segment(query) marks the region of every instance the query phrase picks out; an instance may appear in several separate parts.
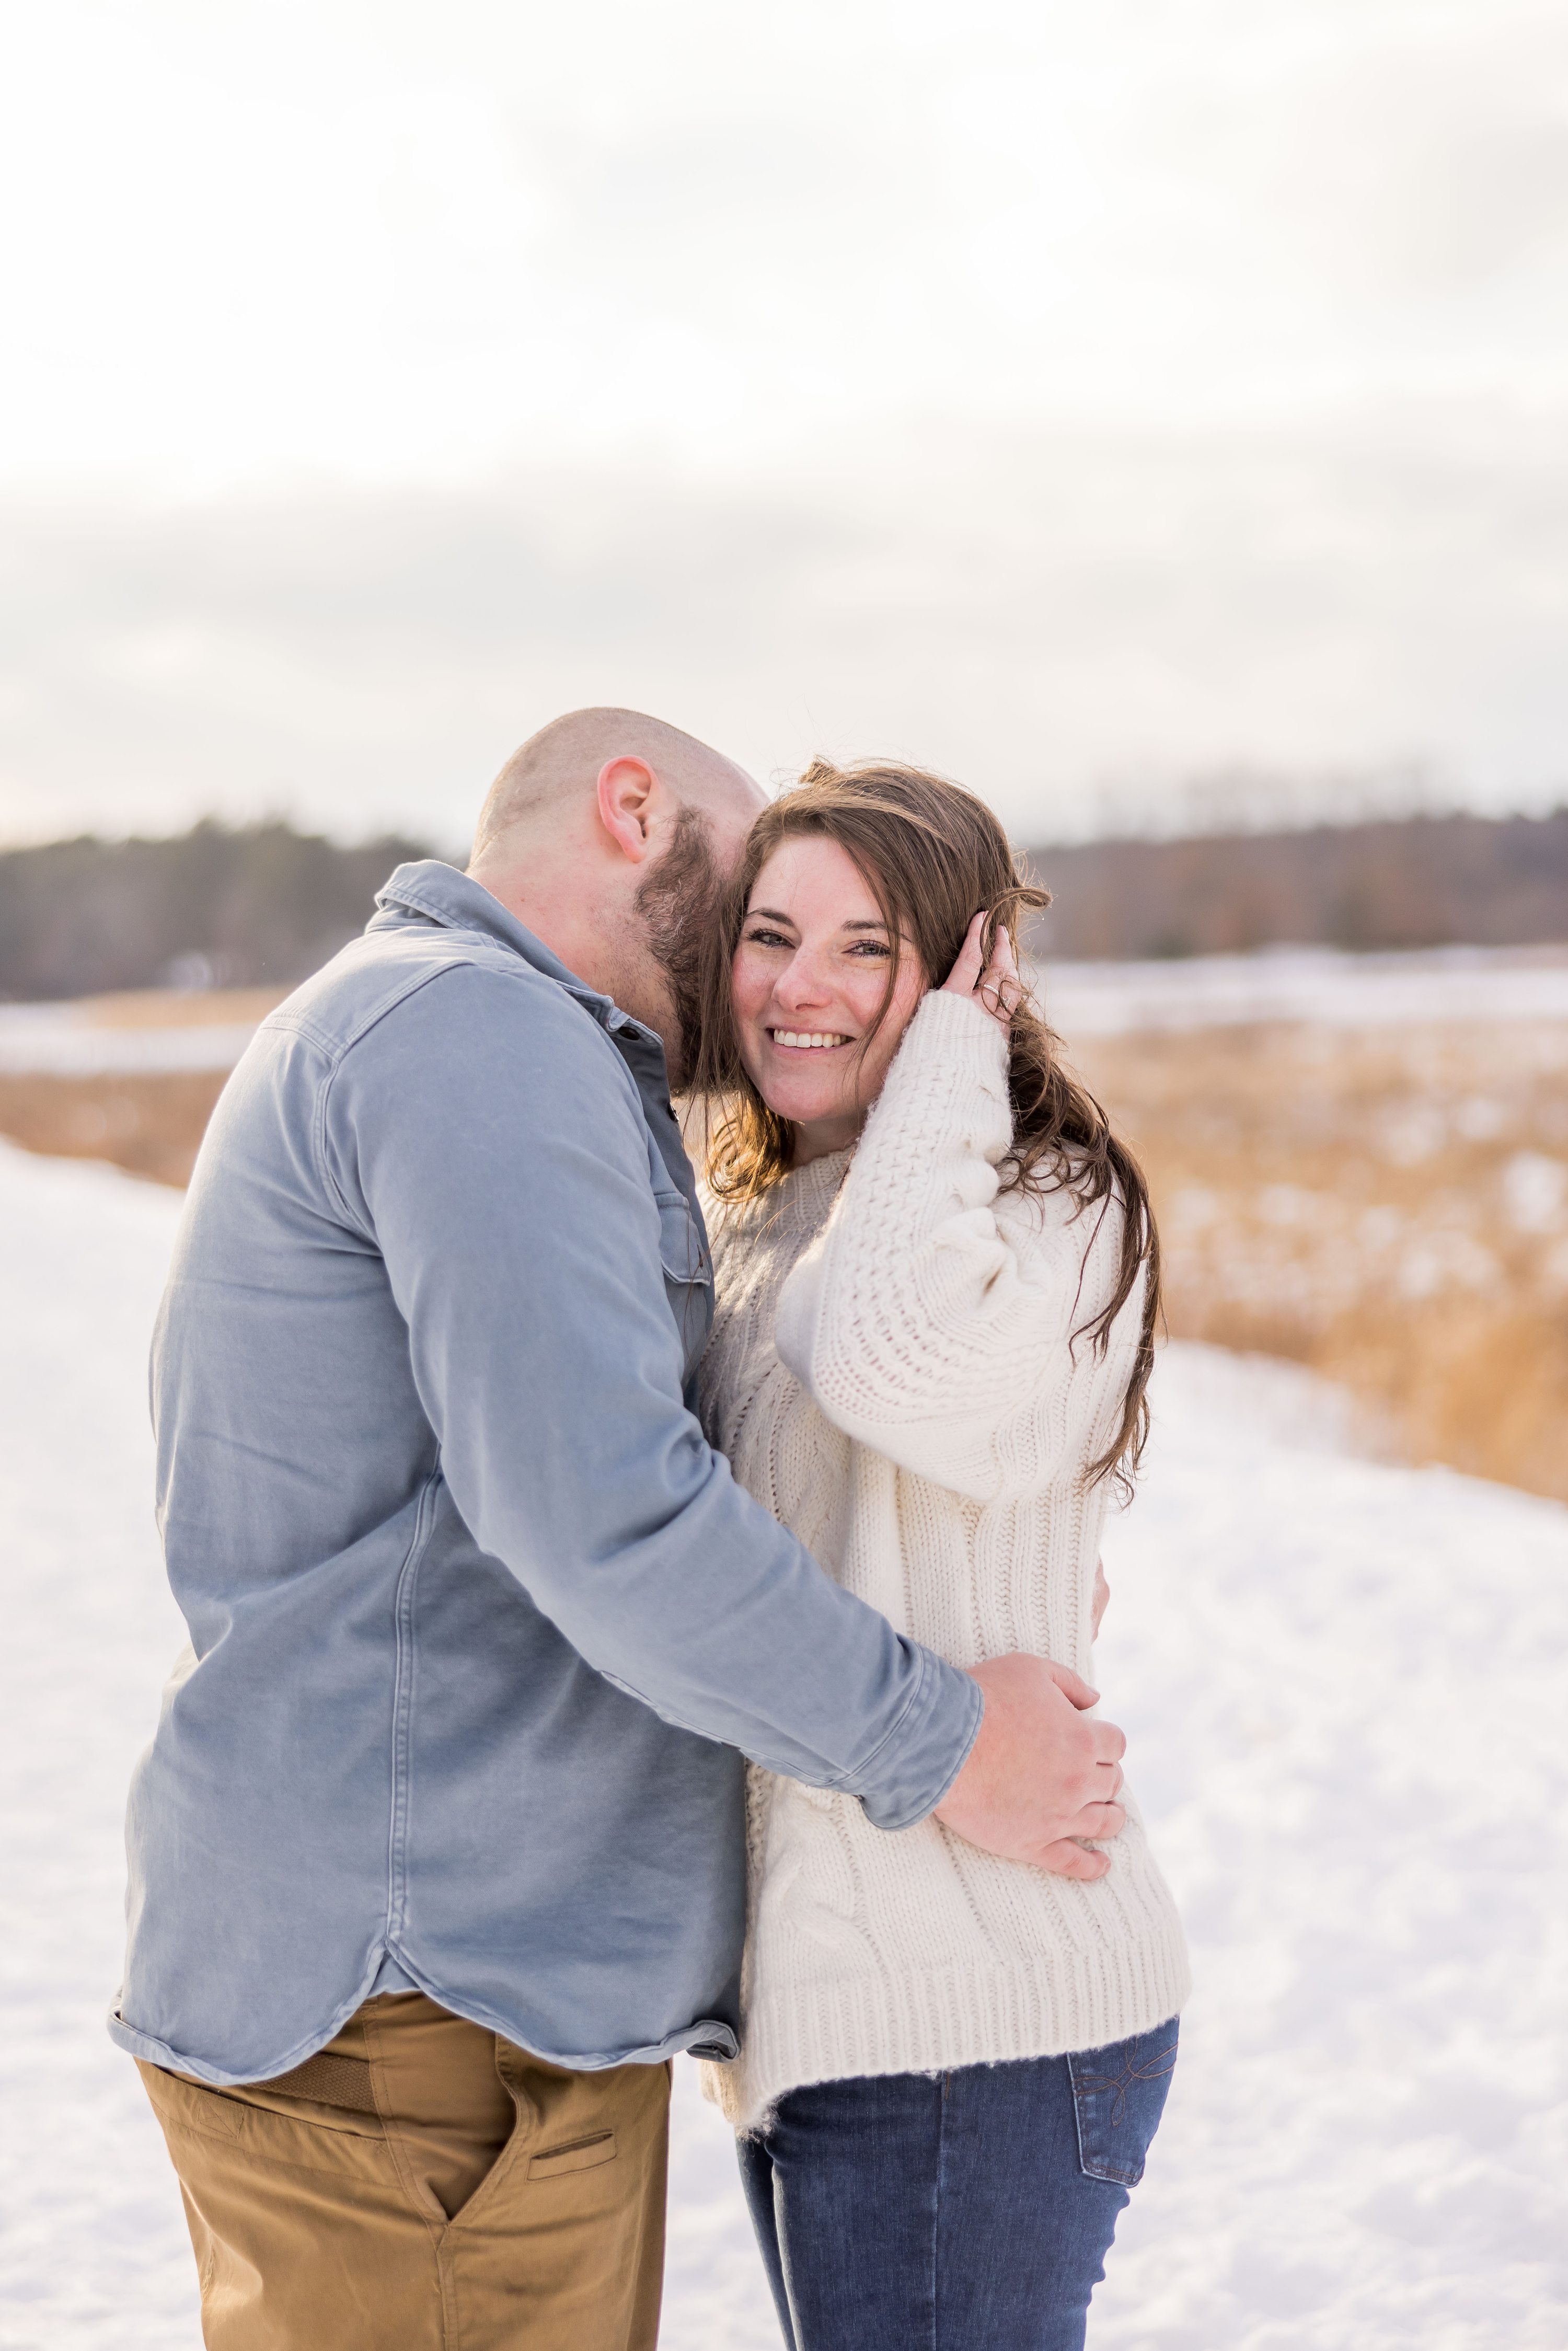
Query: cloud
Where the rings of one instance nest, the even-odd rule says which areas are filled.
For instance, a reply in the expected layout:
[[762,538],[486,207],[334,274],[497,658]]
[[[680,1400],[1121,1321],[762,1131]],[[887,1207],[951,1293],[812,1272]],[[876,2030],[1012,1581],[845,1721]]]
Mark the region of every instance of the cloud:
[[605,0],[577,10],[417,0],[62,0],[26,17],[0,99],[0,204],[21,227],[0,263],[13,360],[0,379],[0,587],[12,623],[0,678],[0,826],[16,834],[277,807],[352,831],[392,820],[460,838],[490,772],[529,726],[572,701],[647,703],[771,772],[813,749],[903,748],[972,778],[1027,830],[1082,830],[1111,805],[1167,811],[1184,777],[1241,769],[1306,780],[1421,767],[1479,801],[1536,798],[1562,784],[1567,455],[1568,26],[1538,0],[800,0],[785,11]]
[[1301,778],[1427,765],[1471,801],[1534,801],[1564,783],[1568,529],[1562,413],[1418,404],[1260,431],[1047,426],[977,432],[964,422],[818,444],[766,471],[673,466],[516,469],[471,486],[296,489],[171,503],[14,499],[1,516],[10,658],[0,674],[0,823],[13,834],[182,822],[204,810],[285,810],[350,834],[396,822],[461,841],[489,777],[518,738],[557,710],[600,699],[651,706],[773,775],[818,748],[915,755],[976,783],[1025,831],[1082,831],[1129,799],[1153,817],[1193,774],[1241,767]]

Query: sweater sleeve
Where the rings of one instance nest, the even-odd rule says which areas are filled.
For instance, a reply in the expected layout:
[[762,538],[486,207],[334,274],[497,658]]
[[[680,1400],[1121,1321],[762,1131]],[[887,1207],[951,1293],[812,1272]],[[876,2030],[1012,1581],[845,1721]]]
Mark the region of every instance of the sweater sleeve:
[[1124,1391],[1131,1362],[1123,1335],[1138,1301],[1130,1298],[1103,1356],[1082,1332],[1110,1296],[1119,1256],[1122,1208],[1114,1198],[1080,1207],[1065,1194],[1010,1196],[998,1216],[998,1170],[1013,1141],[1005,1037],[995,1020],[959,996],[929,992],[909,1025],[822,1236],[792,1270],[780,1297],[777,1350],[835,1426],[902,1466],[982,1502],[1030,1490],[1065,1471],[1075,1450],[1092,1459],[1094,1430]]

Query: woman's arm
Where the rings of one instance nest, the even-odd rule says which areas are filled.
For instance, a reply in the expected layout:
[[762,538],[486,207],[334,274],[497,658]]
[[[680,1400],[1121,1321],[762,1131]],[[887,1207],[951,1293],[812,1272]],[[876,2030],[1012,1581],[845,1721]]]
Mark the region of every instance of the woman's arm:
[[1120,1203],[1103,1199],[1075,1214],[1065,1196],[1012,1196],[998,1217],[998,1169],[1013,1141],[1006,1031],[973,995],[943,989],[927,995],[909,1025],[822,1238],[791,1272],[779,1302],[778,1351],[836,1426],[904,1466],[982,1500],[1046,1482],[1099,1417],[1100,1391],[1108,1376],[1119,1395],[1130,1365],[1114,1343],[1103,1360],[1082,1331],[1111,1294],[1120,1251]]

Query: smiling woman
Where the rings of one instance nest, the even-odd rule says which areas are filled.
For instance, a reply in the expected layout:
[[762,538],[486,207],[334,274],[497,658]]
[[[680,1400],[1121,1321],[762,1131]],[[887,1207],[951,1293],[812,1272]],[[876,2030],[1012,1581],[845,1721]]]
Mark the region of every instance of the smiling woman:
[[[716,1320],[697,1379],[704,1425],[743,1485],[897,1628],[986,1679],[1009,1649],[1049,1674],[1067,1710],[1090,1707],[1098,1543],[1113,1471],[1127,1478],[1139,1451],[1158,1266],[1144,1182],[1023,992],[1010,938],[1020,907],[1037,903],[993,814],[960,787],[913,768],[817,764],[757,820],[710,951],[706,1086],[725,1097],[707,1164]],[[1076,1823],[1026,1863],[995,1862],[977,1852],[951,1806],[897,1838],[862,1833],[839,1797],[753,1769],[748,1784],[749,1906],[739,2062],[713,2071],[712,2092],[742,2133],[740,2167],[788,2340],[811,2351],[860,2351],[950,2338],[936,2307],[967,2314],[963,2341],[1023,2351],[1078,2351],[1090,2290],[1164,2106],[1186,1979],[1179,1927],[1135,1813],[1118,1802],[1120,1732],[1111,1738]]]
[[[910,935],[893,931],[862,872],[840,843],[821,833],[786,840],[770,854],[754,883],[732,967],[732,1001],[739,1047],[747,1071],[768,1107],[795,1129],[791,1164],[797,1166],[852,1143],[868,1102],[875,1097],[917,998],[929,984]],[[901,950],[894,971],[894,940]]]
[[1060,1044],[1019,981],[1011,940],[1022,914],[1049,904],[1049,893],[1030,885],[994,813],[970,791],[914,766],[868,762],[844,769],[821,758],[758,819],[707,946],[701,1049],[691,1090],[717,1110],[708,1135],[706,1181],[719,1202],[754,1201],[789,1173],[852,1145],[882,1089],[919,998],[931,987],[980,995],[994,1014],[1004,991],[1012,1125],[1001,1189],[1060,1188],[1086,1207],[1115,1199],[1124,1205],[1117,1284],[1087,1333],[1098,1345],[1146,1271],[1141,1348],[1120,1428],[1106,1461],[1134,1465],[1146,1421],[1145,1405],[1158,1288],[1158,1242],[1142,1171],[1099,1107],[1065,1066]]

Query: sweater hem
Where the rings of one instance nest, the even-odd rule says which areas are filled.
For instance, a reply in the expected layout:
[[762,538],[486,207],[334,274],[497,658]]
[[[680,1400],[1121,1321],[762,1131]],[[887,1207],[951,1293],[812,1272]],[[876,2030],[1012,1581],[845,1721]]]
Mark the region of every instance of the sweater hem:
[[741,2135],[756,2135],[788,2092],[824,2081],[897,2074],[934,2074],[966,2066],[1062,2054],[1104,2047],[1149,2031],[1180,2012],[1191,1991],[1185,1937],[1174,1917],[1166,1930],[1146,1941],[989,1968],[961,1962],[861,1982],[841,1981],[819,1991],[797,1981],[792,2001],[764,2001],[743,2025],[741,2057],[733,2065],[704,2067],[708,2094]]

